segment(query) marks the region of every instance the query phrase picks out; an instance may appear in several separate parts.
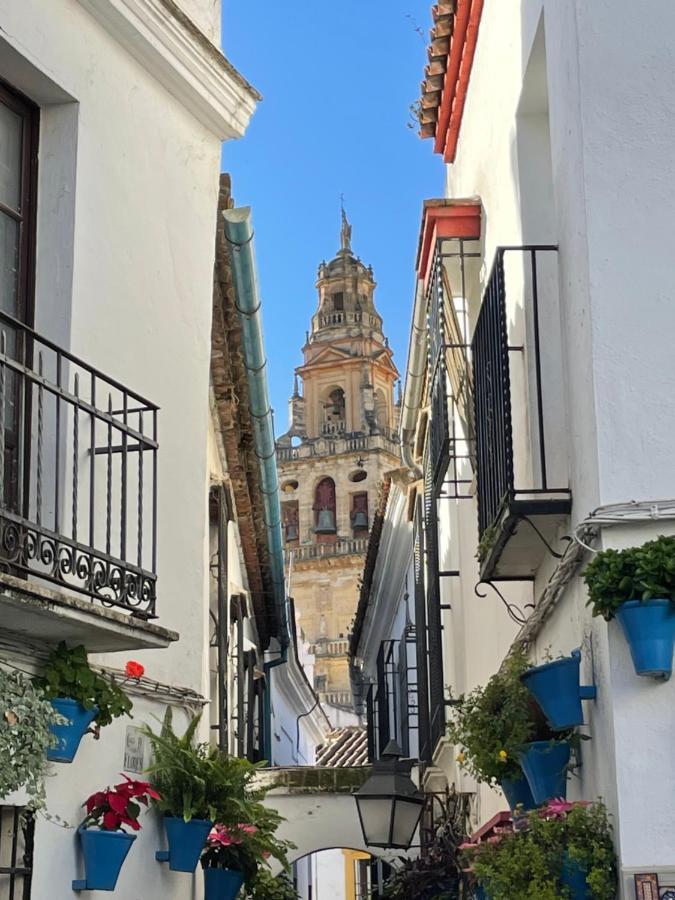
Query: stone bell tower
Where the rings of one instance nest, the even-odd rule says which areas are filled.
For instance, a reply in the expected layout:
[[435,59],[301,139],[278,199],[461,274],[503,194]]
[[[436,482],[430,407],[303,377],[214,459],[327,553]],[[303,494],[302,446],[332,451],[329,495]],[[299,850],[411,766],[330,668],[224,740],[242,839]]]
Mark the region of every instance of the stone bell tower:
[[314,673],[315,687],[335,725],[350,724],[351,696],[348,663],[348,637],[358,598],[358,580],[362,573],[369,534],[383,474],[399,465],[397,432],[399,409],[393,394],[398,375],[374,300],[375,284],[372,271],[351,250],[351,228],[343,208],[340,247],[334,259],[319,266],[317,283],[318,303],[303,349],[304,363],[297,368],[290,405],[290,429],[277,442],[284,534],[289,560],[292,552],[291,594],[295,601],[299,624],[316,657]]

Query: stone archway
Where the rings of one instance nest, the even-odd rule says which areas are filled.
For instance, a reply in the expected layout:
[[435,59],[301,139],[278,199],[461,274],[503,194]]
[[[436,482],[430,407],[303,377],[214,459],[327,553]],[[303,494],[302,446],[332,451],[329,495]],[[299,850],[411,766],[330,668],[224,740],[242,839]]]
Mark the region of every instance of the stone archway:
[[[274,783],[265,800],[266,805],[277,810],[285,820],[276,833],[281,839],[292,841],[297,847],[289,856],[291,861],[325,850],[345,848],[364,852],[395,865],[405,853],[400,850],[386,850],[366,845],[363,838],[355,801],[353,795],[372,773],[370,765],[350,768],[311,767],[275,768],[263,770],[261,776],[265,783]],[[279,870],[279,865],[272,865],[272,871],[276,874]]]

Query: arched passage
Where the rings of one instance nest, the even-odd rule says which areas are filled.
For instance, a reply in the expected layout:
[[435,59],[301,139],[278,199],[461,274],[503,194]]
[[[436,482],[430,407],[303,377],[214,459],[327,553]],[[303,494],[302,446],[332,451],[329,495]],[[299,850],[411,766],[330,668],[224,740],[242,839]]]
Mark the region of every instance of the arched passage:
[[[370,775],[372,769],[368,766],[349,768],[296,767],[287,769],[267,769],[261,777],[277,785],[266,795],[265,804],[277,810],[284,820],[276,834],[279,838],[293,842],[297,847],[288,855],[291,862],[310,854],[331,849],[350,849],[365,852],[394,864],[406,853],[400,850],[386,850],[365,845],[353,794]],[[271,867],[275,875],[280,869],[278,864]],[[411,855],[416,855],[416,851],[409,851]]]

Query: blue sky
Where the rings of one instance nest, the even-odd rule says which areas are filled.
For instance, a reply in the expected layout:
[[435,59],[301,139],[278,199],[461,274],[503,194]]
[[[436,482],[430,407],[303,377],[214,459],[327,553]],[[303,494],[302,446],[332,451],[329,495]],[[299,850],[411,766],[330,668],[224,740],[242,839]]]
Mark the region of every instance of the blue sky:
[[428,141],[420,141],[411,124],[410,107],[417,99],[426,58],[426,38],[431,20],[429,0],[345,0],[327,4],[317,0],[223,0],[223,49],[228,57],[263,95],[245,138],[224,145],[223,170],[231,172],[236,204],[252,206],[269,367],[269,380],[277,434],[286,430],[293,369],[302,362],[300,350],[316,304],[315,280],[318,264],[339,250],[339,194],[344,193],[346,210],[353,227],[353,248],[366,264],[372,264],[377,282],[376,300],[402,376],[404,369],[414,281],[414,262],[423,198],[443,196],[443,164]]

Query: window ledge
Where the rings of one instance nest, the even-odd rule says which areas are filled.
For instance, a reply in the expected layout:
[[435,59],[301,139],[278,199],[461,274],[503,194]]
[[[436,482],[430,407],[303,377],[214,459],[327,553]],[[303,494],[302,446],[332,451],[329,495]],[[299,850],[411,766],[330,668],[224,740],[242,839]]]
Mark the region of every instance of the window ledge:
[[131,617],[116,610],[101,607],[79,597],[4,573],[0,573],[0,632],[18,639],[42,640],[51,645],[63,640],[71,644],[83,644],[89,652],[111,652],[144,649],[164,649],[179,638],[178,633],[149,622]]

